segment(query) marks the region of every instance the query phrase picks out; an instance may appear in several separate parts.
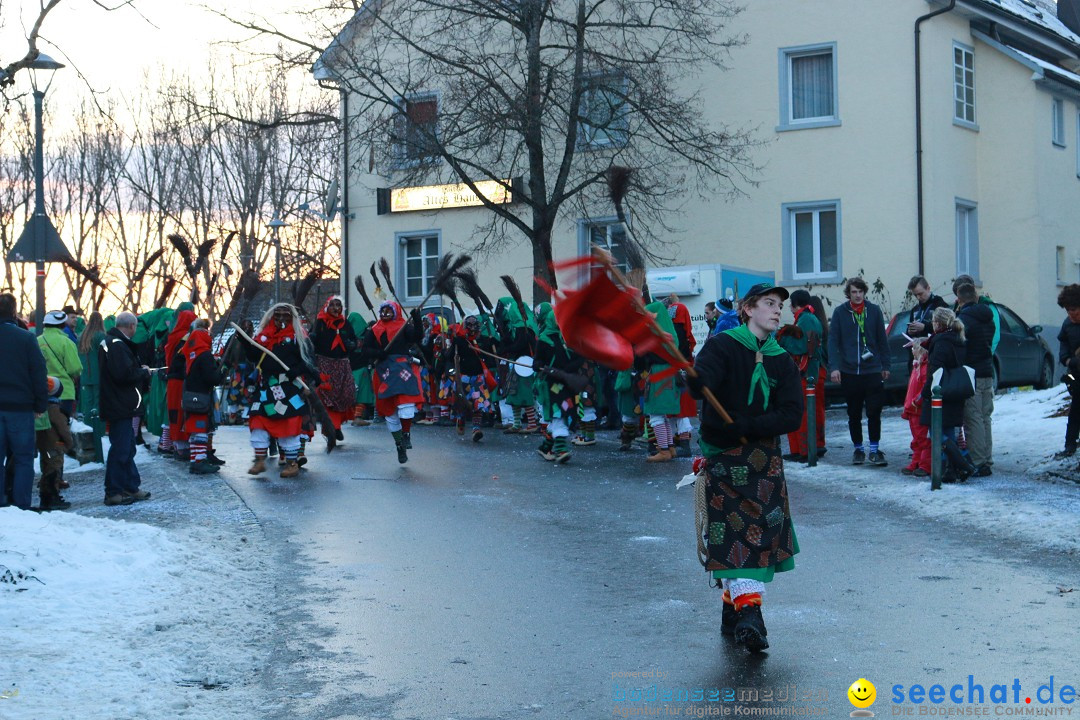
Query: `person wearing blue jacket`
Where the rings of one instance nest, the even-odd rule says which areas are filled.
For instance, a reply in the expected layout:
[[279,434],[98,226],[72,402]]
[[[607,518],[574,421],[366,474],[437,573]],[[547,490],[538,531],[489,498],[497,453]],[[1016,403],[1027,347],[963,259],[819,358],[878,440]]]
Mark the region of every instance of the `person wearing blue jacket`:
[[[887,462],[879,447],[881,428],[881,414],[885,401],[884,381],[888,379],[891,362],[884,317],[880,307],[866,300],[868,285],[861,277],[853,277],[845,283],[844,294],[848,300],[835,309],[832,316],[828,341],[828,356],[831,380],[840,384],[847,403],[849,431],[854,447],[852,464],[860,465],[866,463],[877,466],[886,466]],[[862,427],[862,416],[865,409],[870,447],[864,449]]]

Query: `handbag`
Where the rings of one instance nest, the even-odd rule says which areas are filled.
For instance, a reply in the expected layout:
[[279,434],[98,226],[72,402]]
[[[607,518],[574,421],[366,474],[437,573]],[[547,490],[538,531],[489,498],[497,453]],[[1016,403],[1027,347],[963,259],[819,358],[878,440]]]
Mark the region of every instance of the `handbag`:
[[975,395],[975,370],[967,365],[949,368],[938,368],[933,375],[931,387],[940,386],[943,401],[963,401]]
[[182,394],[181,407],[184,412],[196,414],[209,414],[213,406],[213,398],[212,394],[184,390]]

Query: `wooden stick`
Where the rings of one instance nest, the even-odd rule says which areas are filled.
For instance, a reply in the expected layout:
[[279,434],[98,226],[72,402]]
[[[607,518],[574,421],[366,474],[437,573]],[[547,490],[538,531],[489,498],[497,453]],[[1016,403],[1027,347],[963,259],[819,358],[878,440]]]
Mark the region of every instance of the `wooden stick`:
[[[633,295],[633,300],[636,310],[644,316],[659,338],[667,338],[662,340],[666,351],[676,359],[679,363],[687,365],[686,370],[691,377],[699,377],[697,372],[681,353],[675,344],[673,338],[659,327],[654,316],[647,310],[639,297]],[[593,249],[593,255],[612,275],[616,281],[626,288],[632,287],[615,265],[614,260],[610,253],[594,244]],[[702,386],[702,393],[708,402],[726,423],[730,424],[734,422],[730,415],[708,387]],[[746,437],[740,437],[740,442],[746,445]]]

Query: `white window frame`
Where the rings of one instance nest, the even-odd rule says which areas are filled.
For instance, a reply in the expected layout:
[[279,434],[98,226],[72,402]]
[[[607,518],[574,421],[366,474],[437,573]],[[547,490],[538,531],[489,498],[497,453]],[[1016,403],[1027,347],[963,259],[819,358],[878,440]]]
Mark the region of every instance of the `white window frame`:
[[1055,147],[1066,148],[1065,127],[1065,115],[1064,100],[1061,98],[1053,97],[1051,107],[1051,116],[1052,142]]
[[[779,48],[778,53],[779,77],[779,123],[776,132],[840,126],[841,122],[839,111],[839,82],[837,45],[836,41],[816,44]],[[794,119],[793,114],[793,84],[792,61],[797,58],[828,54],[832,59],[832,109],[831,114],[817,117]]]
[[[578,135],[577,146],[583,149],[612,148],[625,147],[629,142],[629,102],[627,98],[629,91],[629,79],[624,71],[617,71],[589,73],[583,77],[583,86],[579,110]],[[609,91],[622,95],[622,100],[618,107],[613,108],[614,112],[612,119],[606,126],[600,126],[590,123],[585,114],[590,94]]]
[[[790,203],[783,204],[781,213],[783,278],[784,283],[806,284],[811,283],[839,283],[842,279],[842,222],[841,201],[837,199],[817,201]],[[797,272],[796,259],[797,232],[795,223],[797,214],[812,212],[814,216],[813,228],[814,258],[815,271],[809,273]],[[831,211],[835,213],[836,238],[836,270],[821,270],[820,212]]]
[[[395,168],[409,168],[435,164],[442,159],[437,155],[418,157],[408,157],[409,149],[405,143],[392,140],[393,145],[392,150],[393,163]],[[441,109],[441,100],[440,93],[436,91],[424,91],[398,97],[397,101],[400,106],[405,107],[407,103],[434,100],[436,108],[436,136],[439,137],[439,117]],[[402,120],[404,113],[396,112],[392,118],[393,123],[403,122],[409,123],[407,116]]]
[[[441,230],[420,230],[394,233],[397,249],[397,282],[401,300],[406,303],[411,303],[419,302],[430,290],[434,275],[426,275],[427,260],[432,257],[437,265],[442,253]],[[423,239],[435,238],[436,254],[432,256],[426,252],[426,242],[421,256],[422,270],[425,274],[421,279],[421,291],[419,295],[409,293],[408,254],[408,244],[409,240],[418,238]]]
[[[618,251],[612,251],[612,237],[615,230],[622,228],[616,215],[594,218],[582,218],[578,220],[578,233],[579,257],[591,254],[592,238],[592,231],[595,227],[604,229],[605,243],[602,247],[612,253],[616,261],[616,267],[625,274],[629,269],[624,251],[621,255]],[[583,267],[582,277],[587,279],[587,273]]]
[[1080,111],[1077,114],[1077,121],[1076,125],[1077,129],[1076,158],[1076,174],[1079,179],[1080,177]]
[[[974,48],[955,41],[952,48],[953,60],[951,67],[953,75],[952,79],[953,95],[953,124],[970,129],[978,130],[977,117],[977,106],[975,60]],[[967,102],[967,91],[969,86],[966,81],[966,74],[969,70],[971,74],[971,104]],[[961,52],[961,60],[965,60],[970,57],[970,69],[967,66],[966,62],[957,63],[957,52]],[[964,115],[957,115],[957,102],[962,102],[964,106]],[[958,82],[956,76],[957,70],[961,71],[965,76],[963,81]],[[967,118],[969,106],[971,118]]]
[[976,281],[980,281],[979,263],[978,203],[960,198],[955,198],[956,275],[967,274],[972,276]]

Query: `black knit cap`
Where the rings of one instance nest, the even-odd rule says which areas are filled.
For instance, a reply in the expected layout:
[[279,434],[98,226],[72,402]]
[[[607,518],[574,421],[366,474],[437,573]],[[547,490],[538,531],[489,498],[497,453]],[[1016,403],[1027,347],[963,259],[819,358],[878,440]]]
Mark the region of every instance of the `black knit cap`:
[[781,296],[781,300],[787,300],[789,296],[789,292],[785,288],[776,286],[769,282],[762,282],[751,287],[743,296],[743,300],[758,296],[769,294],[777,294]]

